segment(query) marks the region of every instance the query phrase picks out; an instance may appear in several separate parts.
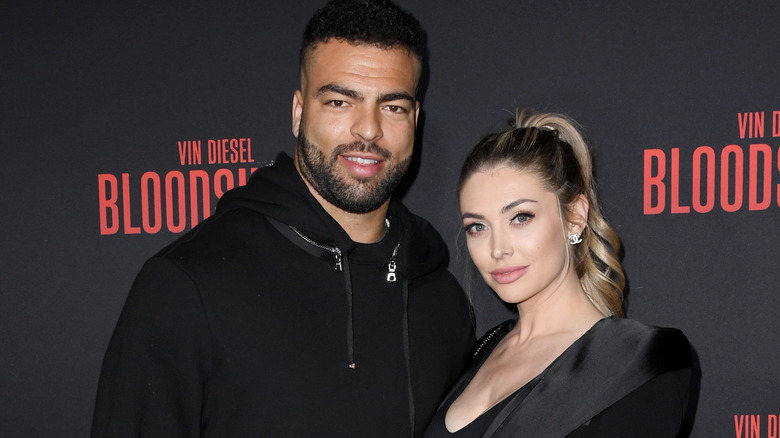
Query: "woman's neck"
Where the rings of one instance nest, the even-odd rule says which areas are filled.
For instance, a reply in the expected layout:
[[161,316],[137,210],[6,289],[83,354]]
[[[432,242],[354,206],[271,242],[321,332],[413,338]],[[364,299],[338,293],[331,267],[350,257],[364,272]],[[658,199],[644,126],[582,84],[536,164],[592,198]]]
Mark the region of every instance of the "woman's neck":
[[519,317],[518,323],[514,330],[523,339],[563,332],[572,331],[583,333],[596,322],[604,317],[593,304],[585,293],[574,270],[569,270],[556,286],[547,291],[543,291],[526,301],[517,304]]

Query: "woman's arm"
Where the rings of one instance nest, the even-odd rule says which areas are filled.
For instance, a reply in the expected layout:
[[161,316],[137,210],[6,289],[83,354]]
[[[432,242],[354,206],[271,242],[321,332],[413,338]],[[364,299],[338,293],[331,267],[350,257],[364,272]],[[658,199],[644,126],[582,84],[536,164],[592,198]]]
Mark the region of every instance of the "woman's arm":
[[626,437],[639,438],[672,438],[677,437],[688,406],[688,397],[691,380],[691,368],[668,372],[652,379],[609,407],[569,434],[566,438],[585,438],[589,437],[610,438]]

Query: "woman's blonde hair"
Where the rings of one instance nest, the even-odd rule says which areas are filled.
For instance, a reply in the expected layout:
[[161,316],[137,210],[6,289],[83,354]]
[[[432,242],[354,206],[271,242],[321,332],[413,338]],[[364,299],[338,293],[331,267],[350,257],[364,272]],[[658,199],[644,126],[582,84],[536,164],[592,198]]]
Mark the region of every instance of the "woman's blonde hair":
[[544,113],[534,114],[527,110],[519,110],[507,130],[487,135],[472,148],[462,166],[457,188],[459,195],[466,180],[476,172],[482,172],[505,166],[536,175],[548,189],[556,194],[564,220],[570,221],[570,205],[582,195],[586,198],[589,205],[587,224],[581,235],[582,244],[572,246],[572,255],[576,273],[585,292],[600,312],[607,316],[614,315],[623,316],[622,300],[625,278],[619,258],[620,242],[616,233],[603,217],[598,201],[596,186],[593,176],[592,160],[589,146],[579,125],[567,116],[554,113]]

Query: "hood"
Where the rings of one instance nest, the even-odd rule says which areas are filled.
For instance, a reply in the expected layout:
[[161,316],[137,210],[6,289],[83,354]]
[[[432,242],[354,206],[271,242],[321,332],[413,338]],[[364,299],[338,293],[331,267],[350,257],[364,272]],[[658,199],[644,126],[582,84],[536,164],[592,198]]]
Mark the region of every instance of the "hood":
[[410,279],[418,278],[430,273],[442,267],[447,267],[449,262],[448,248],[440,235],[430,223],[424,219],[411,213],[400,201],[391,200],[388,215],[392,224],[399,223],[404,231],[400,260],[404,270],[403,273]]
[[343,250],[352,246],[351,239],[335,220],[323,209],[312,195],[294,165],[293,159],[285,153],[279,153],[271,165],[260,168],[253,173],[245,186],[239,187],[225,193],[219,201],[215,213],[234,208],[246,208],[295,227],[313,240],[321,244],[330,246],[335,245]]
[[[346,256],[350,253],[355,244],[343,229],[322,207],[312,195],[294,165],[293,159],[285,153],[280,153],[271,165],[260,168],[253,173],[246,185],[229,191],[222,196],[218,203],[215,214],[234,208],[246,208],[295,227],[309,238],[322,245],[339,247]],[[414,279],[431,272],[448,263],[447,247],[441,237],[427,221],[413,214],[400,202],[392,199],[387,215],[392,226],[400,226],[402,230],[402,243],[399,257],[400,273],[410,279]]]

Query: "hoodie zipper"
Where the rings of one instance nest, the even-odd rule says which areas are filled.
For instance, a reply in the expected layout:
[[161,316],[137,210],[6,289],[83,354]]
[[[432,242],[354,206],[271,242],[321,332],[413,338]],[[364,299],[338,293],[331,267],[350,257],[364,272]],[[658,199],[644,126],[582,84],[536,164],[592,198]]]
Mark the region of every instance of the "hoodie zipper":
[[[340,272],[343,271],[342,256],[342,251],[337,247],[331,247],[319,244],[306,236],[295,227],[293,226],[289,226],[298,236],[309,244],[333,254],[336,260],[335,269]],[[400,246],[399,242],[394,248],[392,253],[388,261],[388,272],[386,278],[386,282],[395,282],[397,279],[397,256]]]
[[386,277],[386,282],[395,282],[397,279],[396,273],[397,265],[397,254],[400,246],[399,242],[395,247],[388,262],[388,273]]
[[308,243],[316,247],[329,252],[334,255],[335,259],[336,259],[335,270],[340,272],[343,271],[342,256],[342,251],[337,247],[331,247],[322,245],[316,242],[309,238],[301,232],[295,227],[289,224],[289,228],[295,232],[299,237]]

